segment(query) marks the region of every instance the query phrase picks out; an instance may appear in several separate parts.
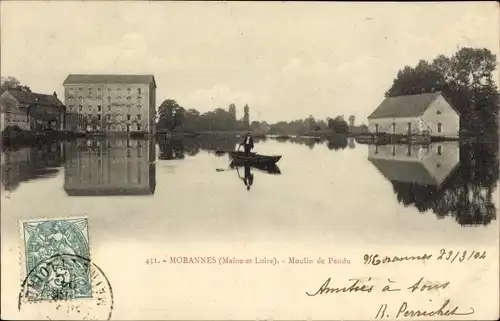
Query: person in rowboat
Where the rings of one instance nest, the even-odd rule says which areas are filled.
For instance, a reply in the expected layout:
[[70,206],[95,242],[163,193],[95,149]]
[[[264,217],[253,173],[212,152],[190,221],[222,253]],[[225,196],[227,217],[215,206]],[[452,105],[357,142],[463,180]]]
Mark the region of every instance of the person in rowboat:
[[253,139],[250,132],[247,132],[242,143],[240,143],[239,147],[243,146],[244,147],[245,155],[248,156],[249,156],[251,151],[254,147]]

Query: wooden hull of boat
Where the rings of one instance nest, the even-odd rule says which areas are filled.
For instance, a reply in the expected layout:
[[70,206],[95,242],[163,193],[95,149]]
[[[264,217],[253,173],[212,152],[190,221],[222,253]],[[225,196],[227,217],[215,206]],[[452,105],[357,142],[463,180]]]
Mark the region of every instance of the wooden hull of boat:
[[271,156],[263,155],[252,153],[248,156],[243,152],[231,152],[229,155],[235,165],[246,165],[244,164],[253,165],[258,165],[275,164],[280,160],[282,156],[280,155]]

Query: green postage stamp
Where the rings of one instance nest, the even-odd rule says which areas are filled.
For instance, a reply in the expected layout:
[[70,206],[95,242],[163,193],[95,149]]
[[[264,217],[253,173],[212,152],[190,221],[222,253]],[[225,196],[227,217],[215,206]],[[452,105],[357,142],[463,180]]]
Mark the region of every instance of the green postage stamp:
[[24,257],[26,281],[30,289],[27,297],[29,301],[60,300],[87,298],[92,297],[92,282],[90,264],[82,264],[82,260],[90,260],[90,255],[87,218],[67,218],[63,219],[30,220],[22,222],[22,230],[24,238]]

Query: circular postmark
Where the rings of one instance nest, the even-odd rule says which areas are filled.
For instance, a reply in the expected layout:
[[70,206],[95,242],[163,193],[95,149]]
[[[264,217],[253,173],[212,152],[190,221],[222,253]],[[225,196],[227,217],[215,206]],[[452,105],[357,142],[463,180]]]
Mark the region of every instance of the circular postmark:
[[36,317],[59,320],[68,319],[75,320],[79,319],[88,320],[110,320],[113,309],[113,295],[112,288],[104,272],[96,265],[88,259],[77,255],[69,254],[57,254],[41,262],[32,268],[22,283],[17,308],[31,318]]

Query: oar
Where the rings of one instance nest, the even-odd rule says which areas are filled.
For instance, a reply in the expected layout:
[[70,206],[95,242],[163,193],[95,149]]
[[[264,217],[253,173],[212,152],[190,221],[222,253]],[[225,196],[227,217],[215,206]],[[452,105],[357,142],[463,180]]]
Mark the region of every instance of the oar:
[[234,152],[231,150],[217,150],[216,149],[215,154],[220,155],[227,153]]
[[[215,154],[222,154],[234,152],[234,150],[217,150],[216,149]],[[239,145],[237,150],[235,151],[239,151],[241,147],[241,145]]]
[[234,168],[230,168],[226,169],[222,168],[217,168],[216,170],[217,172],[232,171],[234,170]]

